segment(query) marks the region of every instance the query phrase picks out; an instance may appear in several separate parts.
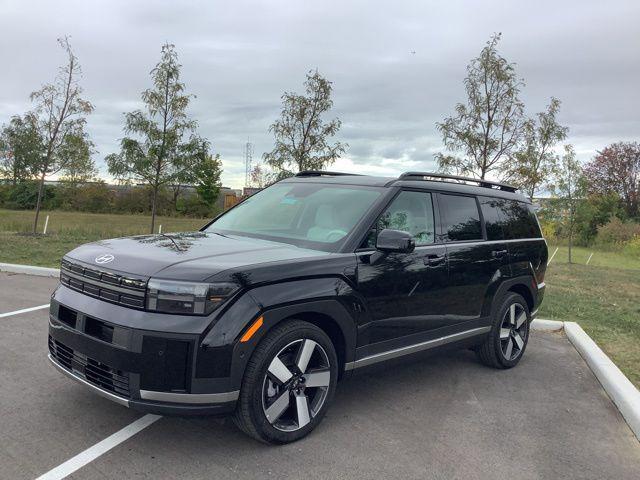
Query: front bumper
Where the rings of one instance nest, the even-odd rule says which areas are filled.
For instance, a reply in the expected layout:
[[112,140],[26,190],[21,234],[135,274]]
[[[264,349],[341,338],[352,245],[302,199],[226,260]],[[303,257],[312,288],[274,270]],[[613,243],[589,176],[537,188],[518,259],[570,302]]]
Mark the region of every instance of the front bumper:
[[[84,385],[92,391],[119,404],[142,412],[166,415],[218,415],[232,412],[239,394],[238,381],[232,378],[230,365],[234,346],[212,349],[201,346],[202,333],[196,333],[192,324],[187,332],[169,332],[135,328],[130,321],[132,312],[128,308],[93,299],[61,285],[53,294],[49,315],[49,359],[60,372]],[[146,312],[134,312],[138,318]],[[149,324],[153,324],[153,318],[148,318]]]
[[[151,413],[163,415],[225,415],[233,412],[239,391],[215,394],[189,395],[190,398],[183,397],[179,399],[179,403],[174,403],[175,397],[169,401],[157,402],[128,398],[114,394],[89,382],[84,376],[67,368],[59,363],[49,353],[48,357],[53,366],[60,372],[83,385],[93,392],[118,404],[145,413]],[[147,392],[151,394],[162,394],[165,392]]]

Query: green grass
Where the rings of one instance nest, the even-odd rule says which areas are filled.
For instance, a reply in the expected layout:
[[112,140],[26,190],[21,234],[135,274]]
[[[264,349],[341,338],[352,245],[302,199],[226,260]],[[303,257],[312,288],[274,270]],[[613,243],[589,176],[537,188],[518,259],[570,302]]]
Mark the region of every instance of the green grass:
[[[573,249],[573,265],[568,265],[567,247],[560,247],[548,268],[545,280],[547,287],[544,301],[539,314],[541,318],[578,322],[636,385],[640,387],[640,259],[613,252],[577,247]],[[57,267],[63,254],[81,244],[99,239],[148,233],[150,221],[149,216],[127,215],[93,214],[70,212],[42,212],[38,231],[42,233],[45,217],[50,216],[47,236],[24,235],[31,230],[33,212],[0,210],[0,262]],[[158,217],[157,225],[162,224],[164,232],[197,230],[207,220],[184,218]],[[589,264],[585,266],[588,256],[594,253]],[[550,256],[555,250],[556,246],[549,246]]]
[[[546,287],[545,297],[538,316],[543,318],[577,322],[611,358],[636,386],[640,387],[640,270],[629,268],[628,263],[617,264],[619,268],[604,267],[593,265],[595,254],[589,265],[556,262],[557,255],[549,266],[545,277]],[[613,261],[616,257],[606,257]]]
[[[46,215],[50,217],[46,236],[35,236],[28,235],[32,228],[34,213],[30,211],[0,210],[0,262],[58,267],[61,256],[70,250],[81,244],[101,239],[149,233],[150,225],[150,217],[141,215],[120,215],[54,211],[41,213],[38,226],[38,233],[43,231]],[[206,223],[206,220],[180,217],[156,217],[156,227],[161,224],[163,232],[189,231],[196,230]]]
[[[585,265],[591,254],[593,253],[589,262],[589,266],[598,267],[608,267],[622,269],[631,269],[640,270],[640,258],[627,255],[620,252],[591,248],[578,247],[572,247],[572,262],[576,264]],[[551,261],[551,265],[562,263],[568,263],[568,247],[564,246],[557,247],[549,245],[549,258],[553,255],[554,251],[558,248],[557,252]]]

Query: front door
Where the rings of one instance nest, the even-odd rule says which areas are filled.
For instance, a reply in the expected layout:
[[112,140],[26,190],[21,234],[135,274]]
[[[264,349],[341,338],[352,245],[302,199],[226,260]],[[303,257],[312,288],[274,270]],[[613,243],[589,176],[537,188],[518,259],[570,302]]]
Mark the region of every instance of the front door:
[[[360,357],[422,341],[430,330],[441,327],[445,323],[446,305],[442,302],[447,285],[448,270],[445,244],[437,242],[436,219],[433,196],[430,192],[406,190],[399,193],[379,218],[363,246],[369,250],[358,252],[358,289],[364,297],[369,320],[360,329],[358,337],[358,353]],[[417,245],[413,253],[384,253],[370,250],[375,246],[377,233],[386,228],[406,231],[412,234]]]

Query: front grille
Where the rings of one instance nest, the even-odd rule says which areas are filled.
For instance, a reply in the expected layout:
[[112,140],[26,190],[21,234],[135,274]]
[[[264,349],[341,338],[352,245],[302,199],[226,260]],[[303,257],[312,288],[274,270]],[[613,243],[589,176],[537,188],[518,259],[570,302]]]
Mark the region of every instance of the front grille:
[[49,350],[52,357],[61,365],[66,369],[83,378],[88,382],[100,388],[125,397],[130,397],[129,380],[128,373],[113,368],[77,352],[49,336]]
[[61,265],[60,278],[61,283],[79,292],[114,303],[133,308],[144,309],[145,304],[146,280],[138,279],[90,268],[63,260]]

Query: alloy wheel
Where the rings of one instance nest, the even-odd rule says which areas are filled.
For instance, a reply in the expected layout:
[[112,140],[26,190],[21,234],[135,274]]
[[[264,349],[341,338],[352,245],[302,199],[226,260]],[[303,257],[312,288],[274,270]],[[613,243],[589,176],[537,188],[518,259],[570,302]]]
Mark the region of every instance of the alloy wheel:
[[505,359],[509,361],[515,360],[522,352],[526,343],[528,334],[527,313],[524,307],[518,303],[513,303],[509,308],[505,314],[502,321],[500,331],[500,342],[502,353]]
[[263,382],[262,395],[262,403],[264,414],[271,425],[281,431],[290,432],[298,430],[306,426],[318,414],[325,402],[329,389],[331,378],[330,363],[327,353],[320,344],[310,339],[300,339],[292,342],[279,351],[270,363]]

